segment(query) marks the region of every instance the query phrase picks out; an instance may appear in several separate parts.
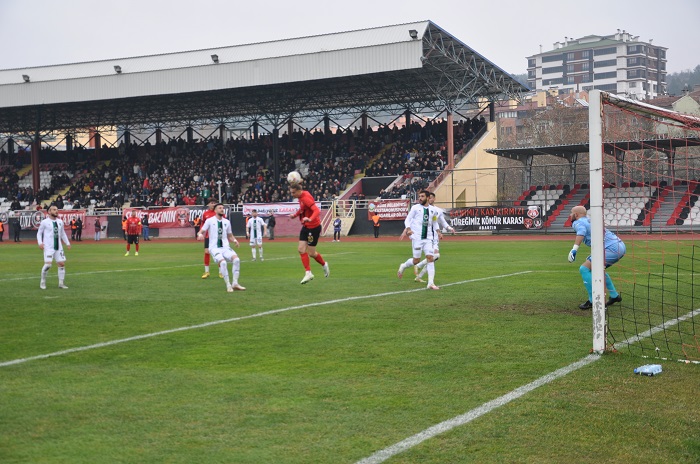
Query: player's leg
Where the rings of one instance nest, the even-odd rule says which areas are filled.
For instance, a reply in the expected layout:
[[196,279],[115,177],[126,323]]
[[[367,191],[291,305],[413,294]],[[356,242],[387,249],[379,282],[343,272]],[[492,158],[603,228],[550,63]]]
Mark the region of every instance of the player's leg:
[[263,260],[264,262],[263,252],[263,248],[262,239],[261,237],[257,239],[257,245],[259,249],[259,255],[261,263]]
[[590,257],[580,266],[579,271],[581,275],[583,283],[587,291],[588,296],[588,300],[580,305],[579,306],[580,309],[590,309],[592,306],[592,278],[591,263]]
[[247,289],[239,284],[240,268],[240,259],[237,255],[234,250],[229,250],[230,254],[227,255],[227,259],[232,263],[232,273],[231,286],[234,291],[244,291]]
[[51,269],[53,260],[53,253],[46,250],[44,250],[44,264],[42,268],[41,273],[40,288],[44,291],[46,288],[46,278],[50,269]]
[[219,269],[219,274],[222,275],[228,292],[232,292],[233,290],[229,281],[228,276],[228,268],[227,261],[225,257],[221,248],[217,248],[214,250],[212,250],[212,256]]
[[209,277],[210,273],[210,267],[209,269],[210,262],[209,243],[209,239],[207,236],[204,240],[204,272],[201,279],[205,279]]
[[132,236],[128,234],[127,239],[126,252],[124,256],[129,256],[132,242]]
[[325,277],[329,277],[330,273],[329,266],[327,262],[323,258],[321,254],[317,252],[316,247],[318,243],[322,229],[321,225],[313,229],[310,229],[310,232],[308,236],[307,251],[308,255],[314,259],[318,263],[323,267]]
[[434,255],[435,251],[434,245],[432,240],[426,240],[422,251],[425,255],[427,260],[426,269],[427,267],[428,280],[427,289],[437,290],[440,288],[435,285],[434,281],[435,275],[435,270]]
[[64,283],[66,272],[65,263],[66,259],[63,251],[57,251],[55,254],[55,259],[57,263],[58,269],[58,287],[62,289],[66,289],[68,288]]
[[411,240],[411,242],[413,257],[402,263],[401,263],[397,272],[397,276],[400,280],[405,270],[419,263],[422,255],[422,250],[420,246],[422,240]]
[[138,256],[139,254],[139,235],[134,235],[135,252],[135,256]]
[[255,239],[254,239],[251,234],[250,240],[250,244],[249,242],[251,248],[252,258],[253,261],[256,261],[257,256],[256,251],[256,246]]
[[[614,249],[604,249],[606,269],[620,260],[625,255],[626,251],[626,246],[622,243]],[[606,271],[605,276],[606,289],[608,290],[608,299],[605,306],[609,306],[622,301],[622,297],[617,290],[609,274]]]

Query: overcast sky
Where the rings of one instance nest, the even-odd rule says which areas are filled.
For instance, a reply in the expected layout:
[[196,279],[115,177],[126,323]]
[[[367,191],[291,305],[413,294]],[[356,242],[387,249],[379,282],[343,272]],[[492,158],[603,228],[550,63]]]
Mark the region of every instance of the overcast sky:
[[375,27],[424,20],[430,20],[509,73],[521,74],[526,72],[527,56],[551,49],[554,42],[563,41],[565,36],[577,38],[589,35],[609,35],[621,28],[645,41],[669,48],[667,69],[669,73],[693,68],[700,63],[698,32],[700,17],[700,0],[579,0],[561,0],[551,2],[512,0],[404,0],[393,2],[380,0],[330,1],[284,0],[251,1],[227,0],[0,0],[0,69],[8,69],[146,55],[227,46]]

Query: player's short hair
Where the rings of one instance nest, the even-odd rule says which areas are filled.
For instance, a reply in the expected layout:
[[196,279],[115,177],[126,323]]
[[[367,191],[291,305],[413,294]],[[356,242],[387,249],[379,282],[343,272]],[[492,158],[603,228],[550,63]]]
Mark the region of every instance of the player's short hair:
[[435,193],[431,192],[429,192],[428,196],[430,197],[434,197],[436,196]]
[[257,209],[252,209],[251,212],[253,212],[257,213]]
[[426,195],[426,196],[430,196],[431,193],[426,189],[423,189],[419,191],[419,194],[422,193]]
[[301,190],[303,189],[301,183],[290,183],[289,186],[291,189],[296,190]]
[[218,204],[216,199],[212,197],[212,198],[209,199],[208,204],[215,203],[217,203]]
[[223,206],[223,204],[221,203],[216,203],[214,206],[214,208],[218,207],[219,205]]

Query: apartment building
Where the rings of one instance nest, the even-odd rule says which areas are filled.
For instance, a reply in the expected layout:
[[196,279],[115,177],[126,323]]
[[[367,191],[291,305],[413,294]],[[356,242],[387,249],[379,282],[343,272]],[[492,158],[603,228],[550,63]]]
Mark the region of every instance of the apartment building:
[[552,50],[543,52],[540,45],[540,53],[528,57],[528,84],[532,89],[543,90],[557,90],[561,93],[597,89],[641,100],[646,100],[666,94],[666,55],[668,48],[652,44],[653,38],[645,42],[625,31],[618,30],[615,34],[607,36],[591,35],[576,39],[565,37],[564,42],[555,42]]

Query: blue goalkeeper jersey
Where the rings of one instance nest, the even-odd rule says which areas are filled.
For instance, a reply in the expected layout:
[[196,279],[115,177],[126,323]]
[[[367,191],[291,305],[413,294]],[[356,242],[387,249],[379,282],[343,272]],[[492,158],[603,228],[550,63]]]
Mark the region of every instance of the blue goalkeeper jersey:
[[[577,236],[583,236],[585,244],[590,247],[591,245],[591,228],[590,219],[587,217],[581,217],[572,224]],[[607,249],[616,250],[620,249],[620,246],[623,242],[618,236],[608,229],[604,229],[604,247]]]

